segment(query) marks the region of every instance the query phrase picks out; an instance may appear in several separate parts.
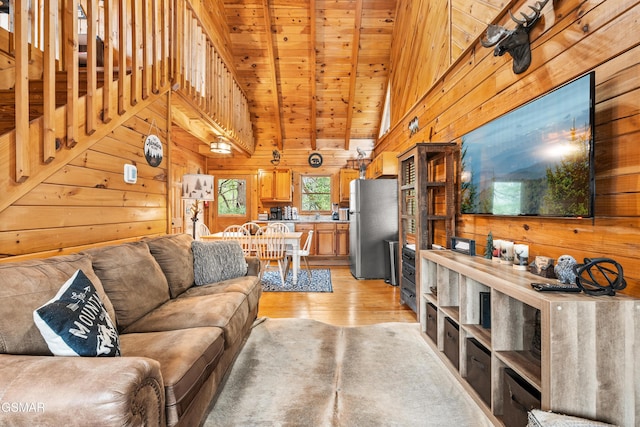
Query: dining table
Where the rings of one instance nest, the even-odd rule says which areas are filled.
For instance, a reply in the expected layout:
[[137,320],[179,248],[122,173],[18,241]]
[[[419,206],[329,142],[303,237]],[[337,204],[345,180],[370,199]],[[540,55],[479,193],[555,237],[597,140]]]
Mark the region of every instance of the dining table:
[[[292,258],[292,280],[293,284],[297,284],[299,269],[300,271],[300,245],[303,232],[297,232],[293,231],[283,233],[285,244],[290,245]],[[217,232],[207,235],[199,236],[203,240],[214,240],[233,239],[233,235],[227,235],[226,237],[224,232]]]

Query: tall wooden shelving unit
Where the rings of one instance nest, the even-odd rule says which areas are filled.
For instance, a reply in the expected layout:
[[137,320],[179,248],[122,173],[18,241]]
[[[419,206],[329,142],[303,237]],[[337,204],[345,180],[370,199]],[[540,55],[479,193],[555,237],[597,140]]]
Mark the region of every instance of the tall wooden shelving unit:
[[[410,306],[414,311],[418,312],[417,296],[420,295],[420,282],[415,267],[415,253],[424,249],[431,249],[434,242],[444,247],[449,247],[452,238],[455,234],[455,228],[457,204],[456,197],[457,192],[456,165],[459,155],[459,148],[455,142],[441,143],[419,143],[399,155],[399,245],[401,253],[400,260],[400,302]],[[414,251],[412,255],[411,247]]]

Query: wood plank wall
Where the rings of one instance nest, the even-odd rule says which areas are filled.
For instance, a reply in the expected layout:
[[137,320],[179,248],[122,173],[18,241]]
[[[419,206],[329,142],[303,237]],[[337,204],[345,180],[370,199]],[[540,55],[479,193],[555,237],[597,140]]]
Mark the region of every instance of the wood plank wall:
[[[392,98],[401,102],[392,105],[392,129],[377,145],[375,151],[402,151],[415,143],[425,141],[457,141],[466,133],[540,95],[591,70],[596,71],[596,140],[595,144],[596,202],[594,219],[491,218],[486,216],[461,215],[458,222],[458,235],[476,240],[480,253],[484,251],[487,234],[491,231],[494,238],[530,244],[531,255],[558,256],[569,253],[579,260],[585,257],[610,257],[622,263],[628,284],[626,293],[640,297],[640,147],[636,142],[640,135],[640,65],[640,0],[555,1],[555,21],[548,27],[543,20],[531,33],[533,58],[530,68],[523,74],[513,75],[511,56],[493,57],[491,49],[483,48],[476,37],[459,57],[445,55],[441,50],[450,51],[446,45],[428,55],[407,55],[424,49],[416,45],[434,30],[428,26],[397,25],[393,63],[403,65],[393,69]],[[399,9],[398,22],[415,22],[415,18],[407,15],[419,10],[433,7],[432,0],[413,0]],[[460,16],[440,7],[432,22],[458,24],[450,20]],[[411,137],[407,125],[414,116],[419,118],[420,131]],[[513,1],[507,5],[515,13],[526,8],[531,1]],[[514,26],[505,9],[496,22],[509,28]],[[413,70],[419,70],[419,76],[409,75]]]
[[[9,257],[13,260],[75,252],[84,247],[137,239],[146,236],[167,233],[167,149],[169,106],[169,95],[167,94],[117,128],[41,183],[12,205],[0,213],[0,257]],[[154,123],[152,131],[161,139],[165,156],[158,167],[152,167],[146,161],[144,151],[144,140]],[[138,176],[137,184],[126,184],[123,179],[124,164],[136,164]]]
[[[182,188],[182,176],[186,174],[206,173],[206,159],[203,155],[199,154],[199,147],[202,146],[202,141],[194,137],[189,133],[174,124],[171,128],[170,154],[169,194],[171,233],[180,233],[189,231],[187,222],[192,215],[188,212],[192,202],[181,200]],[[209,209],[204,206],[202,216],[204,218],[208,218],[210,214]]]

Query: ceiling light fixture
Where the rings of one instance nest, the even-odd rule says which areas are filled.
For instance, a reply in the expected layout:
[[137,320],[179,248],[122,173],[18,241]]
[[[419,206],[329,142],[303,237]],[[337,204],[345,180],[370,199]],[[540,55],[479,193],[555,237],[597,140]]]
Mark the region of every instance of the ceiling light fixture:
[[223,136],[218,136],[216,141],[210,143],[210,151],[214,153],[223,154],[231,154],[231,146],[227,139]]

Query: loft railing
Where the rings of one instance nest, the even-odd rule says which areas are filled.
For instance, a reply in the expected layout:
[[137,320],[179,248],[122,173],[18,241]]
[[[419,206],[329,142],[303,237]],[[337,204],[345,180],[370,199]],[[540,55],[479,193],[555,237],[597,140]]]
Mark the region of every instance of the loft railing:
[[[206,116],[214,128],[251,154],[255,150],[247,99],[201,26],[188,0],[11,0],[8,23],[9,37],[0,43],[0,49],[15,58],[15,136],[12,140],[15,156],[14,182],[21,183],[31,176],[34,169],[54,160],[58,151],[64,147],[71,148],[116,117],[125,115],[130,109],[151,95],[166,91],[169,86],[179,82],[179,93]],[[37,106],[39,118],[31,118],[29,68],[36,56],[42,60],[41,105]],[[64,100],[56,105],[56,82],[59,102],[61,84]],[[87,52],[80,52],[84,40]]]
[[[37,162],[50,163],[56,156],[56,152],[64,146],[70,148],[118,115],[122,115],[139,101],[167,86],[169,81],[169,38],[168,11],[170,0],[54,0],[10,0],[9,28],[10,35],[1,49],[15,57],[15,181],[19,183],[27,180]],[[42,59],[42,81],[36,90],[41,93],[42,105],[30,109],[30,82],[28,78],[30,61],[37,53]],[[42,116],[31,122],[34,108]],[[79,52],[82,40],[86,40],[86,52]],[[41,153],[41,159],[32,162],[33,153]],[[58,99],[65,98],[60,107],[56,105],[56,91]]]
[[230,139],[249,153],[253,153],[255,147],[248,102],[246,97],[211,40],[207,35],[198,18],[187,2],[179,0],[173,0],[175,7],[175,20],[173,24],[174,43],[172,47],[172,56],[176,65],[176,82],[179,86],[178,93],[192,105],[200,110],[218,132]]

